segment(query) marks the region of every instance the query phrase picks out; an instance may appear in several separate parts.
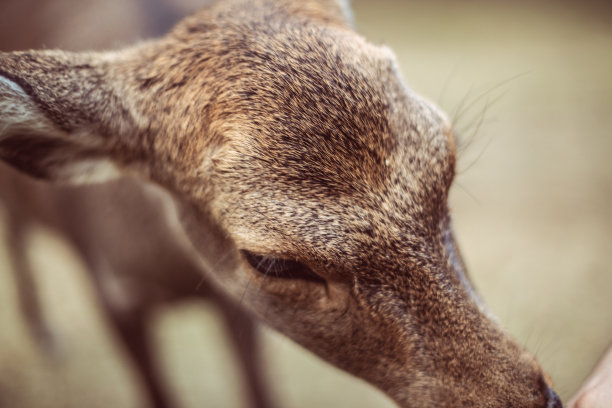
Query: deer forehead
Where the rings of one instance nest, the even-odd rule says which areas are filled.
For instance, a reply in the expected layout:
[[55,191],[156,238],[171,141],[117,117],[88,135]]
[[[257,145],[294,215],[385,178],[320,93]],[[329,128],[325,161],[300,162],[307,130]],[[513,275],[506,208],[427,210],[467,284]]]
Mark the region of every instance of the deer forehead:
[[365,249],[384,252],[394,243],[421,239],[437,227],[446,210],[446,195],[453,171],[454,153],[448,139],[446,124],[426,102],[416,98],[413,105],[402,110],[401,117],[396,118],[389,107],[367,113],[379,123],[368,129],[371,124],[340,123],[346,129],[337,129],[321,124],[321,128],[311,125],[300,130],[282,125],[274,131],[259,132],[249,127],[230,139],[229,146],[214,159],[213,183],[216,189],[216,198],[212,203],[222,214],[226,227],[240,246],[265,253],[284,251],[315,251],[319,256],[329,250],[329,257],[341,253],[363,253]]
[[311,67],[306,64],[287,64],[287,60],[272,62],[276,69],[267,69],[256,83],[243,84],[240,92],[245,113],[234,116],[235,128],[226,134],[228,143],[213,159],[213,179],[217,189],[217,205],[236,239],[250,245],[257,242],[270,248],[287,248],[289,240],[302,247],[324,246],[341,251],[348,246],[364,246],[356,237],[362,236],[369,243],[373,230],[388,229],[373,235],[395,235],[427,219],[438,218],[445,206],[446,191],[453,175],[454,151],[450,142],[448,121],[433,105],[405,88],[395,70],[391,59],[343,60],[333,65],[324,63]]
[[[202,31],[186,28],[177,32],[181,40],[190,43],[183,62],[198,63],[199,70],[206,73],[204,90],[195,99],[212,101],[204,110],[208,140],[222,140],[221,145],[204,151],[202,164],[215,190],[215,198],[210,205],[236,240],[288,246],[288,236],[309,245],[315,241],[345,241],[358,223],[363,230],[381,220],[415,219],[428,211],[439,213],[437,204],[444,201],[444,193],[451,178],[454,153],[448,141],[448,122],[435,107],[407,89],[400,78],[393,53],[386,48],[369,44],[359,35],[342,29],[295,21],[291,24],[275,24],[272,20],[255,32],[247,22],[224,28],[223,36],[216,36],[214,27],[208,26]],[[198,58],[199,43],[207,43],[206,58]],[[379,222],[393,230],[397,221]]]
[[[205,119],[214,118],[209,125],[209,134],[224,134],[236,155],[235,159],[252,158],[251,163],[271,170],[275,163],[286,169],[315,169],[358,179],[371,174],[386,173],[389,166],[402,167],[399,161],[422,155],[428,159],[447,160],[452,151],[429,151],[431,147],[447,146],[448,121],[433,105],[407,89],[400,79],[393,54],[388,48],[371,45],[357,34],[333,28],[297,24],[289,30],[284,27],[254,33],[245,27],[240,27],[213,50],[214,58],[208,58],[203,64],[212,63],[216,66],[203,68],[207,72],[214,71],[216,80],[208,93],[213,101]],[[304,178],[316,179],[313,174],[306,172]]]
[[[177,91],[182,95],[169,110],[175,128],[196,121],[202,122],[191,129],[205,129],[202,135],[194,135],[193,140],[198,139],[204,167],[210,164],[210,144],[222,139],[226,145],[220,151],[233,151],[231,158],[216,154],[218,161],[229,161],[223,171],[232,172],[241,168],[255,167],[287,176],[297,181],[304,180],[326,184],[339,179],[354,186],[365,179],[368,190],[380,186],[389,168],[406,166],[404,162],[422,156],[419,161],[433,158],[426,145],[439,139],[446,121],[431,105],[406,89],[399,77],[394,55],[389,49],[368,44],[360,35],[339,28],[322,26],[297,20],[289,24],[270,21],[255,31],[247,18],[242,24],[218,27],[185,25],[176,35],[185,48],[156,61],[161,68],[176,67],[165,78],[185,78],[177,84],[189,83]],[[172,129],[169,133],[185,133],[180,129]],[[448,152],[440,151],[433,154],[448,156]],[[177,58],[176,64],[166,58]],[[191,73],[187,79],[184,72]]]

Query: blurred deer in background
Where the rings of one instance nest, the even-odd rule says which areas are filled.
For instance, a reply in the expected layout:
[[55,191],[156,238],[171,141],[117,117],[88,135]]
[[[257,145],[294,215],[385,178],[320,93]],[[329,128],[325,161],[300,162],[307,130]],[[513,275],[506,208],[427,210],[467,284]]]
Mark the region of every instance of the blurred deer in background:
[[107,185],[75,188],[52,188],[17,175],[12,170],[3,168],[0,174],[0,197],[7,213],[10,250],[19,286],[24,314],[38,342],[53,351],[55,341],[52,327],[48,329],[39,310],[36,293],[36,286],[26,257],[26,242],[27,234],[32,225],[41,225],[58,232],[77,250],[96,284],[101,301],[112,325],[140,373],[152,403],[157,407],[171,406],[164,379],[155,362],[156,353],[151,344],[149,323],[155,311],[160,305],[197,298],[215,302],[227,324],[230,336],[242,363],[252,404],[258,407],[273,406],[263,387],[263,376],[259,369],[256,332],[253,320],[232,302],[202,281],[201,268],[181,245],[165,215],[161,193],[128,179],[111,182]]
[[197,258],[208,281],[236,304],[331,363],[377,386],[403,407],[561,407],[561,403],[535,359],[499,328],[478,298],[468,278],[452,234],[446,196],[454,177],[455,147],[451,124],[434,105],[408,90],[401,79],[391,50],[370,44],[352,30],[347,5],[330,0],[224,1],[184,20],[165,37],[115,52],[93,53],[37,51],[0,54],[0,157],[21,171],[55,183],[82,183],[127,173],[160,186],[171,194],[181,225],[190,243],[184,247]]
[[[155,352],[150,343],[148,324],[155,310],[159,305],[197,297],[216,303],[227,324],[230,336],[242,363],[251,402],[254,407],[269,407],[273,405],[263,387],[263,376],[259,369],[256,330],[253,320],[238,307],[203,281],[201,269],[175,235],[164,210],[163,193],[130,178],[93,186],[59,187],[35,181],[0,163],[0,200],[6,212],[9,250],[20,295],[21,307],[29,327],[41,346],[51,350],[54,346],[53,328],[47,327],[41,312],[34,279],[26,254],[27,236],[32,226],[41,225],[58,233],[75,248],[90,272],[110,321],[142,376],[152,404],[156,407],[172,406],[171,400],[164,385],[164,379],[155,363]],[[40,45],[49,40],[71,46],[78,46],[79,38],[66,37],[51,25],[42,24],[48,11],[26,1],[3,4],[2,17],[8,23],[1,26],[9,32],[0,36],[0,50]],[[141,32],[155,34],[167,28],[168,21],[185,11],[162,1],[147,0],[141,3],[105,4],[90,2],[81,9],[84,14],[107,7],[118,9],[126,21],[133,20],[132,30],[89,33],[99,44],[110,43],[119,35],[134,36]],[[40,24],[28,26],[25,33],[17,31],[20,13]],[[65,11],[75,6],[72,1],[46,5]]]

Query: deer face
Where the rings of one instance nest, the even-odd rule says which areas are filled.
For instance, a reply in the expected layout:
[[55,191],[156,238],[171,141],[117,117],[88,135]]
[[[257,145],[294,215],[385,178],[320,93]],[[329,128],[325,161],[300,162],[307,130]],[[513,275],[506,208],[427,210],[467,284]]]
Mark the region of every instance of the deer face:
[[325,14],[312,4],[257,3],[221,5],[184,21],[165,39],[116,54],[17,53],[0,55],[0,156],[33,175],[54,180],[71,180],[110,166],[134,172],[164,186],[177,202],[183,227],[213,282],[264,321],[337,366],[373,383],[405,407],[561,407],[537,363],[491,320],[471,286],[453,237],[446,197],[454,176],[455,151],[451,126],[436,107],[408,90],[401,81],[391,51],[369,44],[343,24],[337,9]]

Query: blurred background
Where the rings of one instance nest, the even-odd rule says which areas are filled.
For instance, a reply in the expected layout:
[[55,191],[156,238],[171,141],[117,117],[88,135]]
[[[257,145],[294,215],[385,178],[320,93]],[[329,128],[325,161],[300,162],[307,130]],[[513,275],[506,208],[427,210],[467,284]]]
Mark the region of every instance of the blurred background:
[[[390,46],[397,54],[407,85],[439,104],[454,121],[460,145],[459,171],[451,197],[456,233],[476,285],[504,327],[537,356],[552,377],[562,398],[567,401],[612,340],[612,105],[612,12],[605,2],[518,1],[354,1],[353,5],[357,27],[369,40]],[[18,310],[14,276],[10,260],[11,234],[5,228],[0,252],[0,407],[146,407],[146,398],[135,370],[126,361],[124,351],[114,336],[79,256],[61,236],[39,227],[28,235],[27,247],[45,316],[60,343],[61,355],[50,358],[33,341]],[[45,48],[90,49],[112,48],[163,33],[177,19],[207,2],[200,0],[1,0],[0,5],[0,49]],[[151,330],[171,392],[180,407],[246,407],[239,369],[214,306],[203,302],[188,302],[158,310]],[[388,399],[366,384],[335,369],[274,332],[262,328],[265,378],[279,407],[393,407]]]

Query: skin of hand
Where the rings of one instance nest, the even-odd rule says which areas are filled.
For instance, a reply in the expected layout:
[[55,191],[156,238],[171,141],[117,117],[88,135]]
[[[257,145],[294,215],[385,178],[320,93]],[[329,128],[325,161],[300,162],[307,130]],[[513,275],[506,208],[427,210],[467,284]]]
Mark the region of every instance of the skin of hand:
[[612,346],[610,346],[605,354],[593,371],[576,394],[567,404],[567,408],[608,408],[612,407]]

